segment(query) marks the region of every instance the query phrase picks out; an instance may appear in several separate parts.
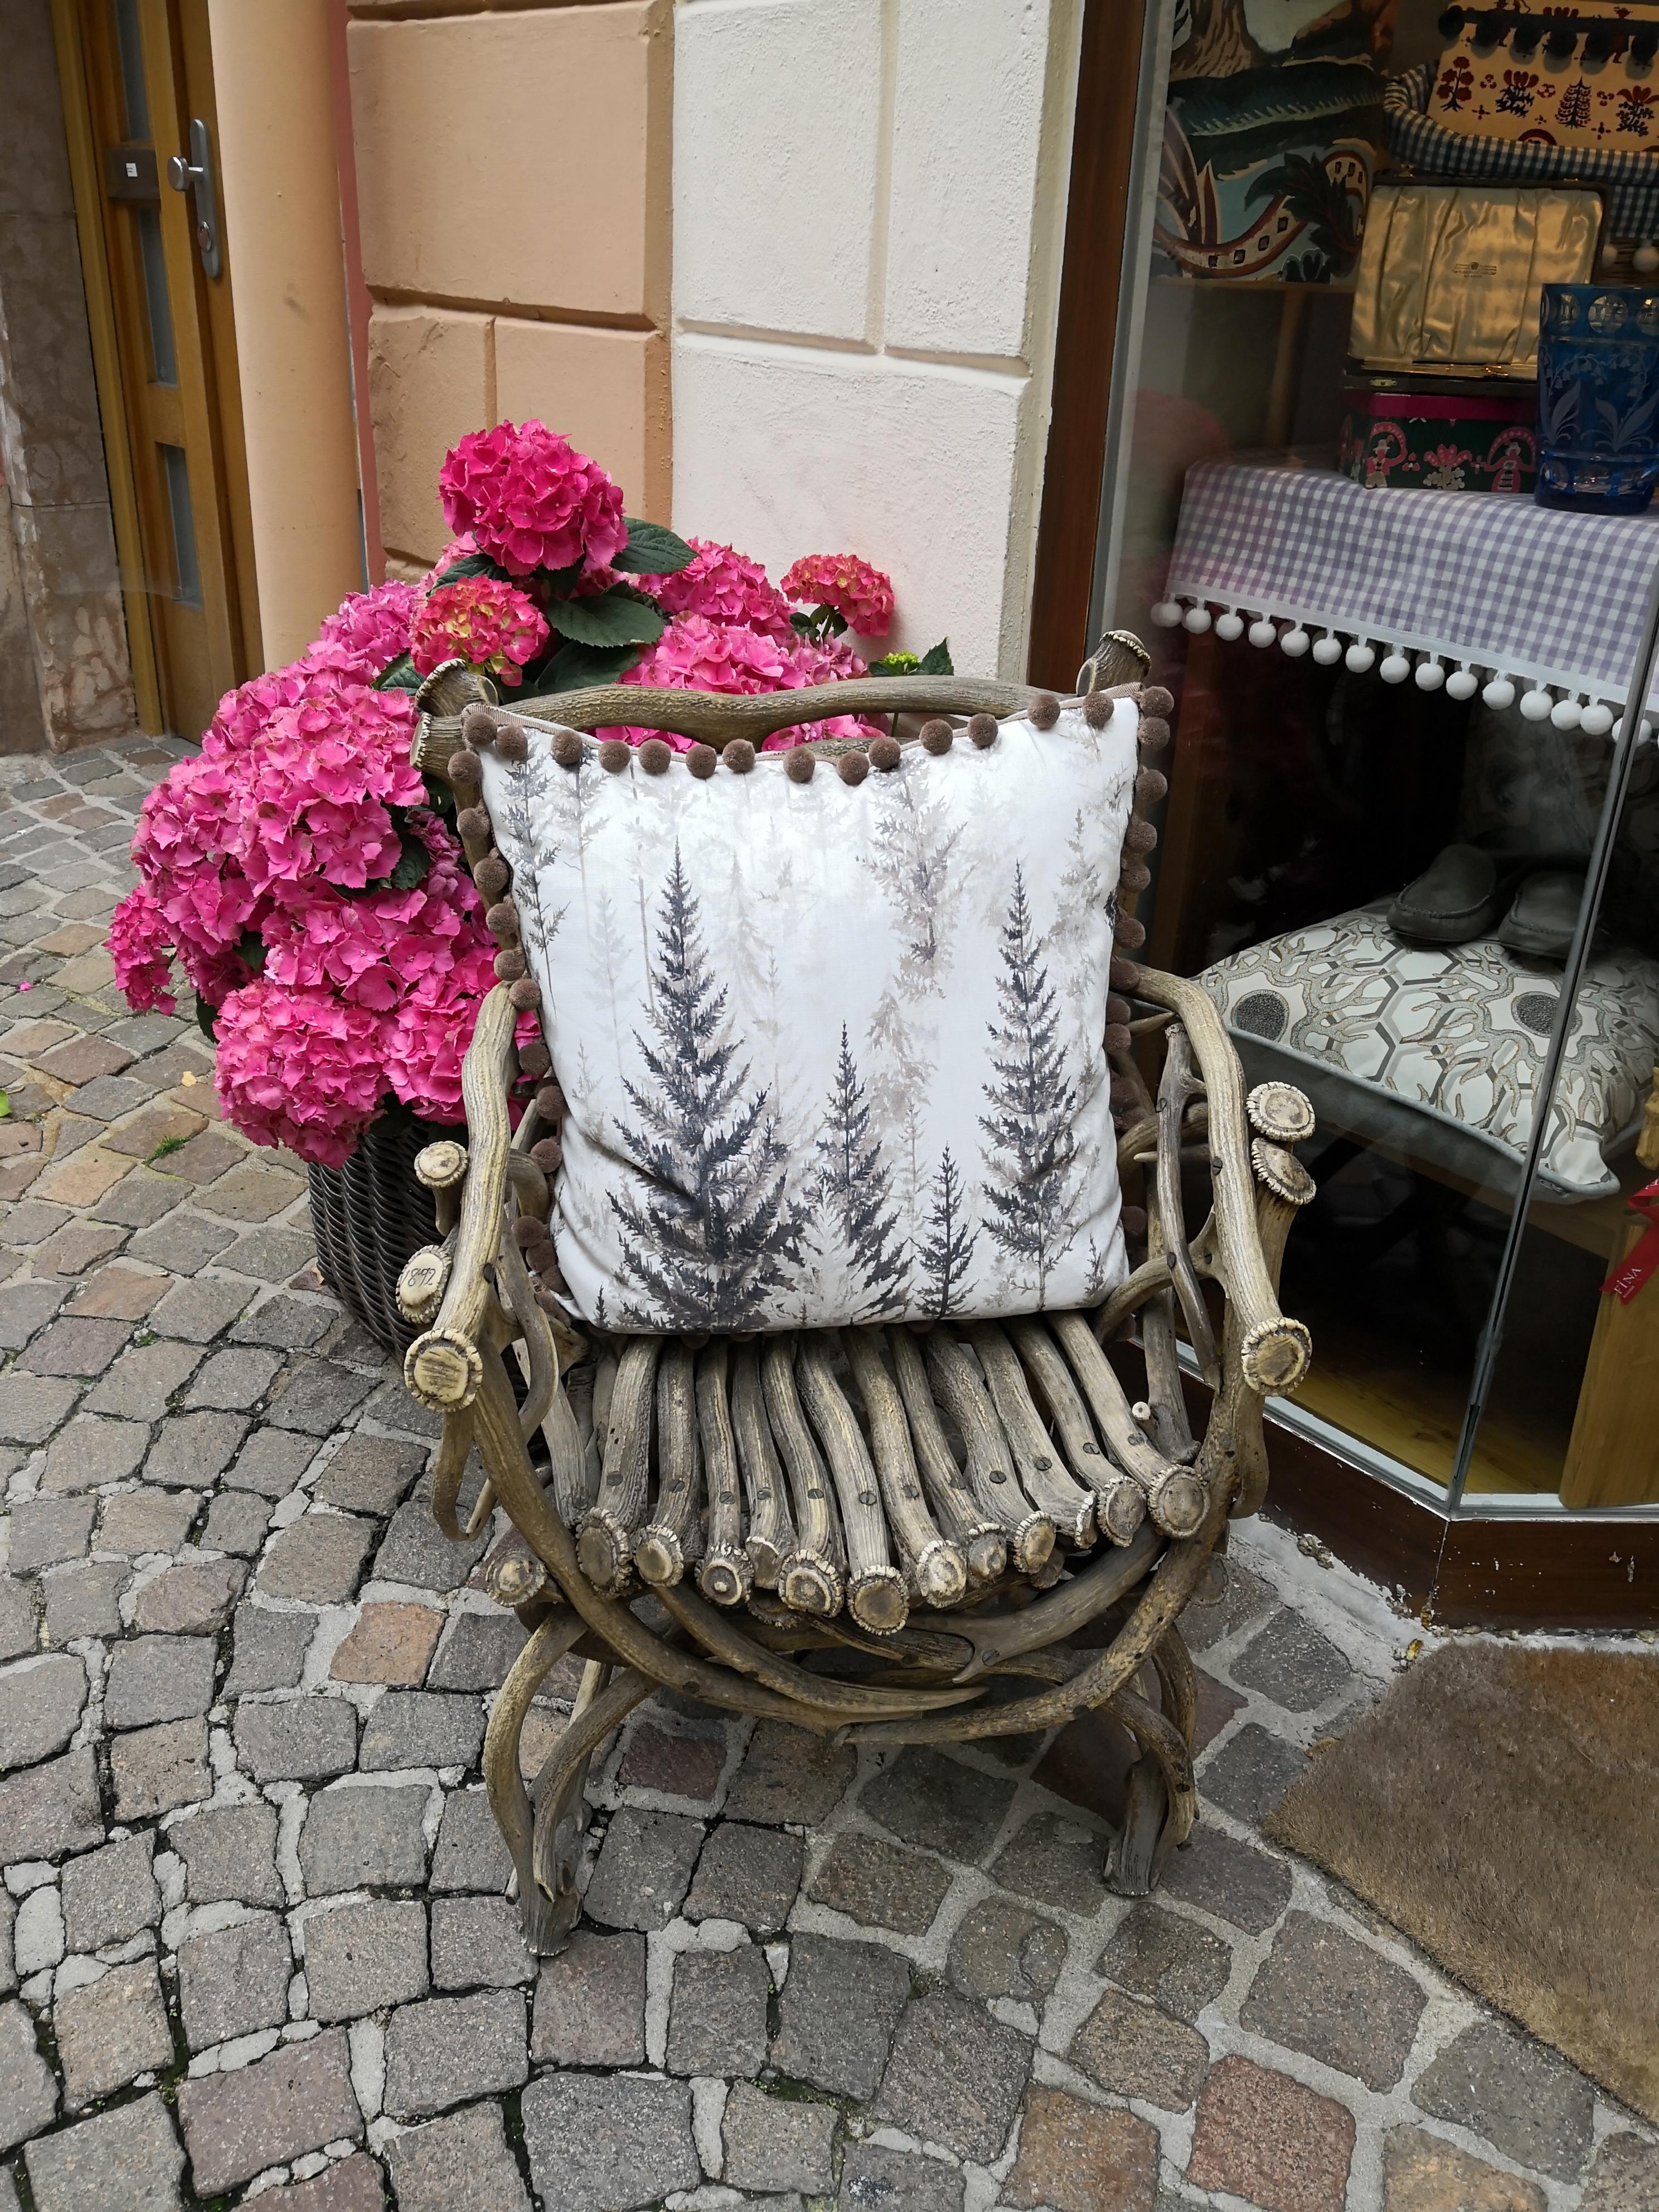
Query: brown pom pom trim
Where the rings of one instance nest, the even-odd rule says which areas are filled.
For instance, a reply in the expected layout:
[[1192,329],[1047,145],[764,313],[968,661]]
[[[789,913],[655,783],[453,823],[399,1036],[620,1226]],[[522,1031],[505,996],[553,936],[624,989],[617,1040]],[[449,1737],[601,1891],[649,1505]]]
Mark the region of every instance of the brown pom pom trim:
[[608,772],[615,774],[626,770],[631,759],[633,749],[623,740],[617,738],[605,739],[600,744],[599,756],[602,768]]
[[496,723],[492,711],[482,702],[475,701],[467,705],[460,717],[460,732],[465,744],[480,750],[494,744],[497,732]]
[[532,1215],[520,1215],[513,1221],[512,1229],[513,1238],[521,1250],[529,1251],[539,1244],[550,1240],[545,1223]]
[[556,732],[551,740],[551,752],[557,763],[568,769],[579,769],[583,762],[585,750],[581,735],[573,731],[562,730]]
[[500,942],[517,944],[520,934],[519,919],[510,901],[504,900],[490,906],[485,915],[486,927]]
[[1166,717],[1173,711],[1174,702],[1172,692],[1162,685],[1149,685],[1143,688],[1139,700],[1140,711],[1145,715],[1152,717]]
[[1140,972],[1138,964],[1126,958],[1113,957],[1109,964],[1109,981],[1114,990],[1133,992],[1138,988],[1140,981]]
[[[550,1288],[538,1288],[534,1294],[536,1302],[542,1310],[552,1316],[563,1316],[564,1309],[562,1303]],[[555,1278],[550,1271],[544,1271],[544,1281],[549,1283],[556,1282],[558,1288],[562,1289],[564,1285],[562,1275]]]
[[1145,866],[1136,862],[1129,862],[1121,869],[1120,889],[1127,892],[1137,893],[1146,889],[1151,882],[1151,872]]
[[482,781],[482,765],[478,753],[464,746],[452,754],[448,765],[448,779],[453,787],[477,792]]
[[1109,1024],[1127,1024],[1131,1017],[1131,1009],[1127,1000],[1121,996],[1108,996],[1105,1006],[1105,1019]]
[[509,887],[511,878],[507,866],[498,852],[491,852],[474,870],[474,882],[487,902],[493,903],[502,898]]
[[511,763],[523,762],[527,757],[528,741],[524,727],[515,723],[510,723],[499,729],[496,739],[496,750],[501,757]]
[[494,969],[498,981],[514,984],[526,974],[526,964],[521,950],[514,947],[497,952],[494,961]]
[[976,713],[967,722],[965,734],[975,747],[981,750],[988,749],[995,742],[1000,732],[1000,726],[995,718],[988,713]]
[[1166,777],[1157,769],[1143,769],[1137,775],[1134,788],[1134,800],[1137,806],[1146,807],[1159,801],[1167,794],[1168,784]]
[[1142,1207],[1131,1206],[1121,1208],[1121,1220],[1126,1236],[1137,1240],[1144,1237],[1146,1231],[1147,1219],[1146,1210]]
[[726,765],[733,772],[740,775],[749,773],[755,766],[756,750],[753,743],[743,738],[728,742],[723,750],[722,757]]
[[691,775],[700,780],[706,780],[713,776],[719,764],[719,755],[714,748],[698,742],[691,747],[687,756],[687,763]]
[[1158,842],[1158,831],[1152,823],[1146,822],[1131,822],[1125,836],[1124,845],[1127,851],[1139,854],[1146,854],[1155,849]]
[[538,1040],[533,1040],[520,1047],[518,1054],[520,1073],[535,1081],[546,1075],[550,1068],[550,1055],[544,1043]]
[[955,733],[949,723],[942,720],[935,719],[925,723],[920,734],[921,744],[927,752],[937,757],[948,753],[953,745]]
[[552,1122],[562,1121],[568,1110],[568,1103],[564,1093],[557,1083],[549,1083],[540,1087],[536,1093],[535,1103],[544,1120]]
[[1138,1095],[1136,1085],[1128,1076],[1114,1076],[1109,1085],[1109,1100],[1113,1107],[1127,1107],[1137,1103]]
[[1109,1054],[1123,1054],[1129,1051],[1131,1045],[1130,1033],[1127,1025],[1121,1023],[1107,1024],[1103,1035],[1104,1049]]
[[1042,731],[1052,729],[1057,722],[1060,715],[1060,702],[1052,694],[1043,694],[1033,703],[1029,718],[1034,726]]
[[1088,726],[1097,731],[1102,728],[1111,720],[1116,702],[1103,692],[1091,692],[1084,699],[1084,714]]
[[665,773],[673,759],[673,748],[661,738],[652,738],[645,741],[638,749],[640,764],[646,773],[655,775]]
[[874,739],[868,748],[868,757],[872,765],[879,771],[889,772],[896,768],[902,757],[902,749],[898,743],[889,735],[883,735]]
[[562,1148],[558,1139],[550,1136],[538,1140],[531,1149],[530,1156],[534,1164],[548,1174],[555,1171],[561,1164],[562,1158]]
[[491,827],[488,815],[481,807],[467,807],[459,812],[456,823],[457,832],[465,840],[481,840],[489,836]]
[[527,975],[512,983],[509,994],[511,1003],[520,1012],[534,1011],[542,1005],[542,993],[538,981]]
[[1170,726],[1168,721],[1161,718],[1142,719],[1139,727],[1138,740],[1142,750],[1148,752],[1155,752],[1162,750],[1169,744],[1170,737]]
[[1115,933],[1116,942],[1133,951],[1139,949],[1145,942],[1146,933],[1145,925],[1132,915],[1119,915]]
[[837,761],[837,772],[843,783],[854,787],[861,783],[868,776],[870,763],[867,756],[863,750],[854,750],[840,756]]
[[798,746],[787,752],[785,764],[786,773],[791,781],[804,785],[811,781],[816,768],[816,757],[803,746]]

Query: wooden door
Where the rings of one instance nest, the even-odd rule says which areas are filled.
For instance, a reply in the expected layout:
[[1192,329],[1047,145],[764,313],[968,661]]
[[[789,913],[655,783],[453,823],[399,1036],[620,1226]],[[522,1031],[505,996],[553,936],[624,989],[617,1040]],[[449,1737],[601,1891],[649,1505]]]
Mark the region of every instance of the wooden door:
[[199,736],[222,694],[259,665],[247,505],[205,0],[56,0],[57,27],[117,531],[141,712],[149,726]]

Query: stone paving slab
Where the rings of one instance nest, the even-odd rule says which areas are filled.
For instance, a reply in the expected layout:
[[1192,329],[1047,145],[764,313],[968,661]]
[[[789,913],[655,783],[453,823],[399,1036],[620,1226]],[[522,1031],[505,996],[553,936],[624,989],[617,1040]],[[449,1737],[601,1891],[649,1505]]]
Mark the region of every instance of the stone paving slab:
[[[1,760],[0,1071],[21,1146],[0,1175],[0,2212],[188,2212],[258,2200],[264,2212],[450,2212],[450,2209],[822,2212],[1659,2212],[1656,2132],[1444,1977],[1331,1881],[1263,1841],[1259,1823],[1316,1744],[1382,1686],[1417,1627],[1319,1568],[1275,1533],[1238,1528],[1217,1596],[1182,1620],[1200,1667],[1202,1821],[1152,1900],[1119,1899],[1103,1879],[1120,1762],[1107,1724],[963,1749],[859,1750],[659,1696],[641,1706],[592,1768],[584,1914],[560,1960],[526,1955],[478,1766],[486,1716],[525,1635],[471,1581],[501,1523],[459,1547],[438,1534],[424,1498],[434,1424],[404,1395],[395,1367],[317,1286],[304,1184],[294,1162],[256,1154],[216,1116],[210,1047],[186,1019],[130,1016],[99,948],[142,795],[181,749],[139,740],[64,760]],[[562,1668],[532,1712],[536,1741],[556,1741],[576,1675]]]

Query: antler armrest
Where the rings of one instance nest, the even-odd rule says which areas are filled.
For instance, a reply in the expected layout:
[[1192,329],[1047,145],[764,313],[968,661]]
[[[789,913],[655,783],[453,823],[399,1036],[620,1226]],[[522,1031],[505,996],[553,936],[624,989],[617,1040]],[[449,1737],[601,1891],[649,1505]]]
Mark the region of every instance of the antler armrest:
[[1208,1139],[1213,1172],[1212,1271],[1234,1308],[1239,1327],[1243,1376],[1252,1389],[1261,1394],[1292,1390],[1307,1372],[1312,1351],[1307,1328],[1281,1311],[1261,1238],[1243,1071],[1218,1011],[1201,985],[1148,967],[1139,969],[1137,995],[1173,1012],[1184,1027],[1201,1073],[1208,1103]]
[[462,1089],[470,1143],[453,1259],[442,1303],[431,1328],[416,1339],[404,1357],[404,1384],[417,1401],[442,1414],[470,1406],[483,1379],[477,1342],[491,1306],[493,1291],[483,1270],[496,1255],[501,1231],[511,1134],[507,1101],[512,1075],[515,1014],[507,986],[497,984],[485,998],[463,1064]]

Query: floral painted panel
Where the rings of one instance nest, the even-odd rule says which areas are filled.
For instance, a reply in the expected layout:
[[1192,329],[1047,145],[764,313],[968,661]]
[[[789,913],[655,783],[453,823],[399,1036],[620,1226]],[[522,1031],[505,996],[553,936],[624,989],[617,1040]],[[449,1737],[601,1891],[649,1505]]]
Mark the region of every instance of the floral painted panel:
[[[1239,1039],[1260,1039],[1282,1054],[1389,1097],[1516,1156],[1528,1143],[1539,1076],[1559,1001],[1560,968],[1518,957],[1492,939],[1445,946],[1407,943],[1392,933],[1382,904],[1265,941],[1215,964],[1200,977]],[[1638,1120],[1659,1057],[1659,963],[1628,947],[1606,946],[1595,951],[1580,991],[1548,1123],[1540,1172],[1559,1196],[1584,1200],[1615,1193],[1619,1181],[1605,1164],[1604,1152]]]
[[507,862],[557,1078],[568,1100],[554,1230],[562,1273],[585,1318],[622,1329],[762,1329],[1070,1308],[1099,1297],[1126,1272],[1103,1031],[1120,859],[1136,768],[1136,710],[1125,701],[1099,732],[1070,708],[1049,732],[1013,720],[982,750],[962,738],[942,757],[908,745],[896,769],[848,786],[826,760],[805,785],[787,777],[782,753],[700,781],[678,755],[663,774],[602,769],[591,740],[573,769],[551,757],[551,727],[528,724],[529,757],[519,765],[485,757],[485,799]]

